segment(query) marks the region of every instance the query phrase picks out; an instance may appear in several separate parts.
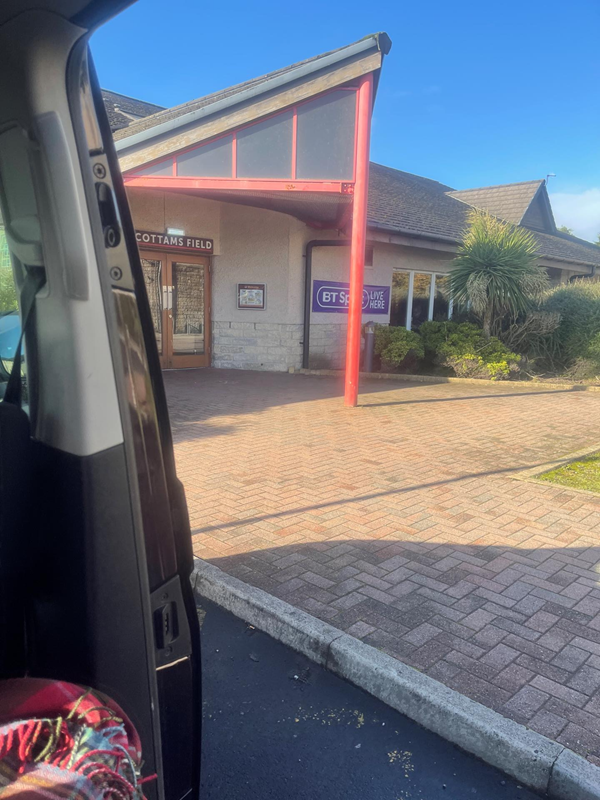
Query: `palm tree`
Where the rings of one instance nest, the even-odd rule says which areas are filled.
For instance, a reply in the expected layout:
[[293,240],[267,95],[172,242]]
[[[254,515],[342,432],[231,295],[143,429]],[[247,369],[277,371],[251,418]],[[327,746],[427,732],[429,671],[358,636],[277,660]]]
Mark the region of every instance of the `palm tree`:
[[473,209],[468,216],[469,226],[458,249],[458,254],[451,264],[450,277],[454,302],[467,304],[481,320],[485,337],[490,338],[494,323],[507,314],[514,318],[530,309],[537,298],[549,287],[547,271],[537,263],[538,248],[533,234],[527,230],[503,221],[485,212]]

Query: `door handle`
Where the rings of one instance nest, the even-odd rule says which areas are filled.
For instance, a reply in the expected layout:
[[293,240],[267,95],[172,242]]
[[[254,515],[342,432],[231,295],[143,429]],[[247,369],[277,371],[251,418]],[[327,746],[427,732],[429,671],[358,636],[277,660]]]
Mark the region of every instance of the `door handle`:
[[173,290],[173,286],[165,285],[162,290],[163,300],[163,310],[171,310],[172,308]]

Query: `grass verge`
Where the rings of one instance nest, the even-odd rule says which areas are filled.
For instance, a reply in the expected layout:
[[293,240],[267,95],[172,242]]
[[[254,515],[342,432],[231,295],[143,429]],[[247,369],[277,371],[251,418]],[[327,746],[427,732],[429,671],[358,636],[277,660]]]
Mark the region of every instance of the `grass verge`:
[[549,471],[543,474],[538,476],[538,479],[574,488],[587,490],[600,493],[600,452],[591,455],[569,463]]

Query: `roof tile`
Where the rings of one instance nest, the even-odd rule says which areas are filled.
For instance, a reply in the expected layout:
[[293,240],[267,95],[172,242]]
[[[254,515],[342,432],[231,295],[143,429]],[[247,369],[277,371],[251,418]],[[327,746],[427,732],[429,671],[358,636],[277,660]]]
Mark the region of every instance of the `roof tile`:
[[[469,206],[475,206],[475,193],[479,190],[467,190],[458,193],[450,187],[435,181],[371,162],[370,171],[368,211],[368,225],[400,233],[454,242],[458,242],[466,229]],[[561,233],[552,234],[532,231],[538,243],[540,255],[591,266],[600,266],[600,248],[594,244],[570,235]],[[484,188],[481,202],[487,202],[494,194],[491,190],[499,190],[496,195],[517,198],[528,196],[530,203],[542,182],[535,181],[519,184]],[[470,194],[470,201],[458,200],[457,195]],[[497,206],[496,216],[506,219],[500,212],[501,208]],[[513,187],[517,187],[515,193],[511,191]]]

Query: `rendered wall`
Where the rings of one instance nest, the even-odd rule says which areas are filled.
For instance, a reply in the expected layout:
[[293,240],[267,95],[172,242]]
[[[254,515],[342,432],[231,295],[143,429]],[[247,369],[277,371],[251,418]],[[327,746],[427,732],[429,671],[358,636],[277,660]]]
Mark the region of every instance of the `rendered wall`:
[[[307,242],[316,239],[338,239],[337,231],[318,231],[287,215],[251,207],[207,200],[184,194],[133,189],[129,194],[135,226],[140,229],[163,232],[169,226],[214,239],[214,255],[211,266],[212,364],[217,367],[284,371],[302,365],[305,251]],[[365,284],[390,286],[393,269],[446,272],[452,256],[448,253],[377,242],[374,246],[373,265],[365,267]],[[346,313],[311,313],[310,344],[310,367],[342,368],[344,364],[347,317]],[[350,247],[318,248],[313,249],[313,280],[348,281]],[[237,309],[237,287],[238,283],[266,283],[266,309]],[[365,315],[363,321],[389,322],[389,315]]]

